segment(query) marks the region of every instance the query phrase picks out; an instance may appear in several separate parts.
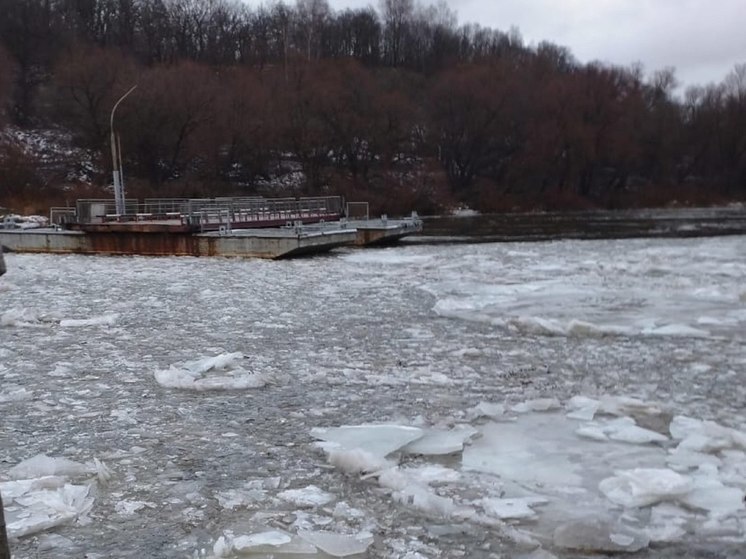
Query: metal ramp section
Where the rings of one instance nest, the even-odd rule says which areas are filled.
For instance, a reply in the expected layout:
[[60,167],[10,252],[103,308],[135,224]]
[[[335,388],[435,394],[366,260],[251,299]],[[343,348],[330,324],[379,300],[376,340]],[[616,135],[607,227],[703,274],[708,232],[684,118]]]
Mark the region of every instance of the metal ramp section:
[[350,227],[357,230],[356,245],[361,246],[367,246],[391,243],[395,242],[407,236],[421,232],[423,228],[423,222],[416,212],[412,212],[411,216],[402,218],[391,219],[385,214],[377,218],[370,218],[368,202],[349,202],[346,208],[347,222]]

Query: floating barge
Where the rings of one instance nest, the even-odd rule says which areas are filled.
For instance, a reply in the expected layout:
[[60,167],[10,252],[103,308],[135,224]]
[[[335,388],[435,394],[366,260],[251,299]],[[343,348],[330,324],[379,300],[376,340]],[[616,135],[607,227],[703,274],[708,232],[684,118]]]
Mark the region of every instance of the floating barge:
[[169,255],[254,257],[275,259],[324,252],[343,245],[366,245],[391,242],[421,230],[423,224],[416,215],[403,220],[373,219],[358,217],[350,221],[344,213],[341,197],[329,197],[286,199],[252,198],[168,199],[125,200],[125,214],[116,214],[113,200],[86,199],[78,201],[75,208],[51,208],[50,213],[51,228],[22,229],[0,229],[0,243],[13,251],[22,252],[165,256]]

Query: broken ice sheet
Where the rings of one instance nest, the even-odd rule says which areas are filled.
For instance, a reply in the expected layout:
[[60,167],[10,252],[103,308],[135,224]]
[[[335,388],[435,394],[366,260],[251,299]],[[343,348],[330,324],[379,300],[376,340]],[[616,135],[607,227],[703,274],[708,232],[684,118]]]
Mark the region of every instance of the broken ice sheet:
[[684,416],[675,416],[671,422],[669,429],[673,439],[681,441],[679,448],[697,452],[712,453],[728,449],[746,449],[746,433],[720,425],[710,421],[704,421]]
[[150,508],[154,508],[156,507],[155,503],[150,502],[133,500],[133,501],[123,500],[116,503],[115,508],[115,512],[121,515],[127,516],[132,515],[146,507]]
[[544,398],[538,399],[528,400],[517,404],[511,407],[511,411],[518,413],[525,413],[555,410],[560,409],[560,402],[555,398]]
[[669,438],[657,432],[636,426],[635,420],[630,417],[621,417],[610,421],[593,423],[586,424],[576,430],[578,435],[588,438],[602,441],[606,439],[633,444],[643,444],[655,442],[665,442]]
[[484,498],[480,502],[486,514],[502,519],[531,519],[536,517],[536,512],[531,507],[548,503],[547,499],[540,497],[521,497],[517,498]]
[[669,469],[659,468],[638,468],[629,470],[617,471],[615,476],[602,480],[599,484],[599,489],[614,503],[627,507],[642,507],[669,500],[675,500],[687,494],[692,488],[692,480]]
[[279,547],[292,542],[292,536],[284,532],[273,530],[249,535],[236,537],[233,541],[233,545],[236,550],[240,552],[245,552],[249,551],[257,553],[277,551]]
[[421,438],[424,434],[423,430],[415,427],[385,424],[362,424],[364,425],[323,428],[314,428],[310,431],[312,436],[329,444],[323,445],[326,450],[349,450],[360,449],[374,456],[382,458],[400,449],[409,443]]
[[95,468],[88,465],[73,461],[63,457],[50,457],[43,454],[38,454],[19,463],[8,470],[7,475],[12,479],[29,479],[47,476],[66,476],[73,477],[95,472]]
[[588,552],[635,552],[647,547],[650,541],[647,534],[608,520],[596,518],[590,518],[582,520],[577,520],[560,525],[555,529],[553,537],[554,545],[560,548]]
[[356,535],[345,535],[328,532],[299,531],[298,534],[301,538],[307,541],[333,557],[346,557],[363,554],[373,542],[373,536],[367,532]]
[[93,506],[94,498],[89,496],[90,487],[86,485],[74,485],[65,483],[63,478],[42,478],[35,480],[24,480],[4,483],[0,483],[0,492],[4,497],[6,527],[10,538],[18,538],[79,520],[86,521],[86,515]]
[[460,426],[449,431],[430,429],[425,430],[423,437],[408,444],[402,449],[405,454],[434,455],[445,455],[458,453],[462,451],[465,443],[478,433],[478,430],[470,426]]
[[8,470],[7,475],[14,480],[0,483],[0,493],[3,497],[6,511],[5,519],[10,537],[21,537],[73,522],[84,523],[88,521],[87,514],[93,506],[94,499],[90,494],[90,484],[82,485],[68,483],[71,478],[97,476],[90,479],[105,482],[112,476],[105,464],[96,459],[85,464],[73,461],[63,457],[50,457],[43,454],[39,454],[23,461]]
[[589,421],[593,419],[601,404],[600,401],[590,398],[582,396],[574,396],[566,403],[567,415],[568,418],[583,420]]
[[245,507],[262,501],[267,498],[266,492],[261,489],[231,489],[217,493],[216,497],[221,508],[232,510],[238,507]]
[[708,474],[705,468],[693,476],[694,481],[692,490],[681,498],[681,502],[695,509],[705,510],[715,517],[725,517],[746,509],[746,504],[744,500],[746,496],[743,489],[725,486],[717,477],[717,470]]
[[297,536],[281,530],[274,529],[250,534],[235,536],[229,532],[219,538],[213,545],[213,553],[215,558],[234,557],[236,553],[241,556],[276,557],[313,556],[317,554],[317,547]]
[[277,496],[281,499],[300,507],[315,507],[324,505],[334,500],[336,496],[322,490],[318,487],[314,485],[310,485],[304,488],[291,489],[280,492]]
[[662,503],[652,507],[650,513],[650,520],[648,526],[644,529],[650,538],[651,542],[672,542],[677,541],[684,537],[687,532],[686,528],[688,523],[690,523],[694,517],[692,513],[673,503]]
[[475,420],[483,417],[497,419],[501,418],[505,413],[505,408],[504,404],[483,401],[474,407],[467,410],[466,413],[466,418],[469,420]]

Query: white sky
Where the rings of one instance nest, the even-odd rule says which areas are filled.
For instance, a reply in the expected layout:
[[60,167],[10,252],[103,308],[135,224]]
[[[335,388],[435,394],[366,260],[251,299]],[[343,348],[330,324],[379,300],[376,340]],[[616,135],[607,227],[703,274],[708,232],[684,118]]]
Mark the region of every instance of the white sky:
[[[675,66],[678,80],[684,85],[720,82],[736,63],[746,62],[746,0],[447,0],[448,5],[457,12],[459,23],[477,22],[481,25],[506,31],[513,25],[519,28],[527,44],[534,44],[546,40],[568,47],[581,62],[597,60],[622,65],[641,62],[648,73],[667,66]],[[332,9],[357,8],[369,6],[378,7],[378,0],[328,0]],[[428,5],[430,0],[420,0]],[[290,5],[294,0],[285,0]]]

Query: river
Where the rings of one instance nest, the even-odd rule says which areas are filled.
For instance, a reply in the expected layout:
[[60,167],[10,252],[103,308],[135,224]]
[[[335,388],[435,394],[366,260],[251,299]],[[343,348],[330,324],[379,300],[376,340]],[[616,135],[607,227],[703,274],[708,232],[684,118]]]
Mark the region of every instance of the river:
[[[0,481],[10,482],[12,467],[33,456],[64,457],[88,470],[57,468],[70,486],[85,487],[88,505],[59,525],[13,540],[14,557],[232,557],[240,535],[318,533],[350,534],[370,544],[363,557],[430,558],[579,557],[555,537],[561,519],[594,516],[631,524],[650,541],[630,557],[741,557],[746,514],[731,498],[746,489],[741,433],[746,427],[746,237],[604,240],[435,245],[412,243],[386,249],[342,249],[321,257],[283,261],[206,258],[99,257],[7,254],[8,273],[0,279]],[[673,469],[699,483],[721,484],[724,501],[698,508],[691,499],[663,492],[655,503],[626,510],[597,492],[597,480],[639,467],[668,469],[677,443],[668,422],[679,416],[716,422],[729,442],[700,448],[686,458],[717,466],[701,471],[693,465]],[[472,429],[477,433],[461,451],[444,456],[393,454],[387,457],[394,476],[350,474],[350,462],[333,465],[312,434],[312,429],[380,423],[422,429]],[[600,402],[584,426],[613,431],[612,419],[629,421],[663,436],[664,442],[594,441],[577,436],[568,414],[584,400]],[[543,501],[521,518],[500,513],[501,498],[528,494]],[[39,503],[5,501],[8,523],[23,526]],[[617,531],[609,536],[623,547],[633,540]],[[25,478],[44,474],[29,467]]]

